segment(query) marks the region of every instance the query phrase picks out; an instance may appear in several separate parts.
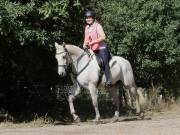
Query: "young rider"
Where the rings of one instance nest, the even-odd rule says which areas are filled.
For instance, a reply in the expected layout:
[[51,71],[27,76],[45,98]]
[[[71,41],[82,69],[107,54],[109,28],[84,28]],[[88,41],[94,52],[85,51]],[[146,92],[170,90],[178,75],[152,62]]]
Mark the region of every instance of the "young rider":
[[109,57],[110,55],[107,46],[105,42],[106,37],[104,31],[102,27],[99,23],[95,18],[95,12],[91,10],[89,10],[85,13],[86,21],[85,32],[83,48],[87,48],[87,47],[91,49],[94,53],[98,54],[102,59],[104,63],[105,69],[106,82],[106,86],[109,87],[112,85],[111,77],[109,63]]

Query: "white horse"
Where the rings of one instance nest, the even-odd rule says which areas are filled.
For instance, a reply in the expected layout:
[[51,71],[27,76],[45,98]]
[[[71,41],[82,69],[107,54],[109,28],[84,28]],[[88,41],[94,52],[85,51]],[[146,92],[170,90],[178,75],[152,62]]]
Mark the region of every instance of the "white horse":
[[[104,84],[106,80],[104,74],[103,76],[99,86],[98,83],[100,71],[100,68],[97,62],[96,57],[93,52],[89,50],[90,54],[78,47],[73,45],[60,45],[57,43],[55,43],[56,53],[56,57],[58,64],[58,74],[61,76],[66,76],[67,72],[71,72],[72,79],[74,83],[75,87],[74,89],[70,90],[68,98],[69,105],[71,114],[72,114],[73,118],[75,121],[79,121],[80,119],[76,113],[74,106],[73,101],[75,98],[80,92],[80,86],[84,88],[89,90],[91,95],[92,101],[95,111],[96,116],[95,119],[97,122],[100,118],[100,115],[98,107],[98,88],[100,87],[104,87]],[[129,90],[131,94],[133,99],[135,100],[136,108],[136,113],[140,115],[141,117],[145,116],[141,110],[139,100],[143,98],[142,94],[138,94],[136,85],[134,80],[133,73],[131,66],[131,65],[128,60],[118,56],[113,56],[111,60],[110,61],[110,68],[113,86],[109,89],[110,95],[111,95],[116,106],[116,110],[114,116],[115,118],[119,117],[119,96],[118,98],[119,92],[119,81],[122,81],[125,87]],[[67,71],[68,67],[70,67],[70,71]]]

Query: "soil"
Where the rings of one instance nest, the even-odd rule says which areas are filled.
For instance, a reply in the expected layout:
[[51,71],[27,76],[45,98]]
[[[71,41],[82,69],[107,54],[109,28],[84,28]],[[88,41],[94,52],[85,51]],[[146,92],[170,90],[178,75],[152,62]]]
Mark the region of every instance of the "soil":
[[166,112],[156,113],[152,115],[148,115],[144,120],[141,120],[135,117],[121,117],[115,122],[111,120],[113,119],[104,119],[97,123],[91,121],[89,122],[83,122],[78,124],[64,125],[59,123],[59,124],[53,126],[43,127],[32,127],[26,128],[28,127],[9,128],[11,127],[5,128],[1,128],[0,126],[0,135],[180,135],[180,111],[168,111]]

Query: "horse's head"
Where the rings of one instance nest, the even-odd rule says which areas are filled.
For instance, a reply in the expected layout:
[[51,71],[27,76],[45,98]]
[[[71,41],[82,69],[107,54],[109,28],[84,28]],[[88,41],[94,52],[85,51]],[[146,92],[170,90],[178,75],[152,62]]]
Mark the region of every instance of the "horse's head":
[[61,45],[60,45],[57,43],[55,43],[56,52],[56,56],[55,56],[57,60],[58,64],[58,74],[63,77],[64,76],[66,76],[66,72],[69,65],[68,51],[67,50],[65,46],[65,43],[64,43]]

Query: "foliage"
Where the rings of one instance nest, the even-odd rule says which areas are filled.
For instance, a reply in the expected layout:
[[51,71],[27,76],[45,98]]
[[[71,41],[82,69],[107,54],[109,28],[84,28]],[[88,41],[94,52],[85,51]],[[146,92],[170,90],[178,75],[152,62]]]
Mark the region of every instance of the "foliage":
[[49,109],[52,110],[53,105],[47,105],[50,104],[56,104],[57,101],[54,94],[50,89],[53,89],[57,83],[62,84],[66,82],[58,78],[57,73],[57,66],[56,60],[54,56],[55,51],[53,46],[55,41],[58,42],[66,41],[67,42],[77,44],[81,42],[82,23],[82,19],[79,19],[82,11],[81,6],[78,1],[68,0],[54,0],[52,1],[48,0],[44,1],[38,0],[27,0],[23,1],[17,0],[2,0],[0,3],[0,83],[0,102],[1,102],[0,106],[16,114],[26,110],[30,112],[36,112],[44,110],[43,113],[47,113]]
[[108,37],[108,41],[111,47],[111,51],[116,54],[120,55],[129,59],[134,69],[137,81],[138,79],[142,85],[146,81],[146,86],[152,81],[159,83],[164,85],[170,82],[174,82],[177,76],[177,71],[178,67],[177,65],[178,61],[177,59],[180,55],[180,50],[179,46],[180,40],[180,24],[179,20],[180,18],[179,14],[180,2],[177,0],[163,1],[165,0],[131,0],[127,1],[123,0],[116,0],[108,1],[110,0],[106,0],[99,2],[99,5],[97,6],[102,8],[98,11],[102,13],[102,17],[101,19],[104,24]]
[[113,53],[124,57],[130,60],[134,70],[137,82],[146,87],[154,83],[159,83],[165,87],[172,82],[176,82],[179,76],[180,50],[179,44],[180,42],[180,4],[179,0],[170,0],[166,1],[162,0],[106,0],[99,1],[95,0],[43,0],[1,0],[0,3],[0,103],[1,107],[16,113],[23,111],[37,112],[41,110],[46,113],[53,108],[53,104],[60,105],[56,102],[59,102],[62,109],[66,103],[56,100],[53,90],[56,90],[56,84],[63,85],[70,79],[59,79],[57,73],[57,64],[54,55],[54,42],[64,42],[81,45],[83,38],[84,10],[93,8],[97,13],[97,18],[102,24],[105,30],[107,37],[107,41]]

